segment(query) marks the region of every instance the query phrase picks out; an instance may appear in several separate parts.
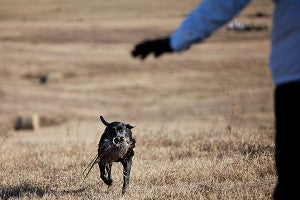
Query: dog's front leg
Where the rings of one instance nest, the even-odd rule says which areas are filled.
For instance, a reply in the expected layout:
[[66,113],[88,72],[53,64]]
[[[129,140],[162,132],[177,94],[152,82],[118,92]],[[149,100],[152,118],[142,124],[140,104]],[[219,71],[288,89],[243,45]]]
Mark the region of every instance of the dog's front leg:
[[112,185],[113,180],[112,179],[111,173],[112,167],[112,163],[108,164],[107,163],[105,167],[108,175],[108,182],[111,184],[108,184],[109,186]]
[[[98,165],[99,165],[100,173],[100,177],[104,182],[106,184],[110,186],[111,184],[112,186],[112,180],[108,177],[107,176],[105,169],[106,168],[106,164],[105,164],[101,162],[99,162]],[[109,174],[110,176],[110,173]]]
[[131,169],[132,161],[132,157],[130,157],[126,159],[123,159],[121,162],[123,166],[123,175],[124,177],[122,191],[122,195],[124,195],[126,191],[129,186],[130,173]]

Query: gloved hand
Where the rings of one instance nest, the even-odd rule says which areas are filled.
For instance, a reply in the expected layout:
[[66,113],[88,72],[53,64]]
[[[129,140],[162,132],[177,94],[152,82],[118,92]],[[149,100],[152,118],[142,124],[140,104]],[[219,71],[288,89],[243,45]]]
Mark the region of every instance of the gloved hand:
[[169,37],[164,37],[166,38],[160,38],[152,40],[147,40],[143,41],[135,46],[134,50],[131,52],[133,57],[136,57],[142,59],[142,60],[146,58],[149,54],[153,53],[156,58],[160,56],[164,53],[173,51],[170,46],[170,41]]

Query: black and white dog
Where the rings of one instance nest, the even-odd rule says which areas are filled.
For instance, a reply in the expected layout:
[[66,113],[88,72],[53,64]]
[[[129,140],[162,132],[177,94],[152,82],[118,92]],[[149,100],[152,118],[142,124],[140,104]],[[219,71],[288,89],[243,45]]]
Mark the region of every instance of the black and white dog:
[[129,185],[129,181],[132,162],[132,159],[134,155],[134,149],[136,141],[132,136],[132,130],[134,126],[120,122],[115,121],[110,123],[105,120],[101,115],[100,119],[106,127],[104,132],[101,137],[98,146],[98,153],[86,168],[83,173],[88,169],[86,174],[82,181],[83,182],[95,164],[99,163],[98,164],[100,171],[100,178],[109,186],[111,186],[113,181],[111,176],[112,162],[120,162],[123,166],[123,175],[124,177],[122,191],[122,195],[124,195]]
[[100,177],[104,182],[106,184],[110,186],[112,183],[111,171],[113,162],[120,162],[123,166],[123,174],[124,178],[122,190],[122,194],[125,194],[127,187],[128,189],[131,167],[132,163],[132,159],[134,155],[135,140],[132,136],[132,132],[131,130],[134,126],[120,122],[115,121],[110,123],[105,120],[101,115],[100,117],[101,121],[106,127],[106,128],[100,139],[98,147],[98,155],[97,162],[99,166],[100,172]]

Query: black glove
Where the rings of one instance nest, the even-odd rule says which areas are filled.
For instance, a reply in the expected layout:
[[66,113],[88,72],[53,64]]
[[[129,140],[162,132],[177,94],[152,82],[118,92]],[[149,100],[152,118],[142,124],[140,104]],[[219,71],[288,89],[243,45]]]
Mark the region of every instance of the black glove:
[[160,56],[164,53],[173,51],[170,46],[170,41],[169,37],[165,38],[161,38],[152,40],[147,40],[143,41],[135,46],[134,50],[131,52],[133,57],[136,57],[142,59],[142,60],[146,58],[149,54],[153,53],[155,57],[159,57]]

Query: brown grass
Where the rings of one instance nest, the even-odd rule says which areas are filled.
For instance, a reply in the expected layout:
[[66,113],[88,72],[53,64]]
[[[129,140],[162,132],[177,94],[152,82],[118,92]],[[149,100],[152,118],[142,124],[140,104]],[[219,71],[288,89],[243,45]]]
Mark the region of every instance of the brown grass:
[[[142,1],[138,0],[122,1],[73,1],[2,0],[0,8],[0,141],[1,155],[0,198],[39,199],[121,199],[122,173],[120,164],[113,165],[114,184],[110,189],[100,181],[98,168],[94,168],[82,187],[78,186],[84,169],[96,153],[98,140],[104,129],[98,118],[100,114],[110,121],[124,121],[136,126],[132,133],[137,139],[136,154],[134,158],[130,188],[123,199],[270,199],[276,182],[276,176],[274,167],[273,88],[268,69],[269,39],[270,31],[237,33],[220,29],[213,37],[183,53],[163,56],[159,61],[151,58],[145,61],[134,60],[130,56],[130,51],[135,43],[145,38],[166,35],[177,26],[186,12],[196,4],[196,0],[182,1]],[[272,4],[268,1],[256,0],[236,18],[249,23],[263,23],[271,25]],[[36,131],[13,131],[13,121],[17,115],[30,115],[38,113],[42,119],[42,128]],[[62,79],[41,85],[38,78],[50,72],[58,72],[65,75]],[[256,12],[265,12],[268,16],[259,18],[254,16]]]

